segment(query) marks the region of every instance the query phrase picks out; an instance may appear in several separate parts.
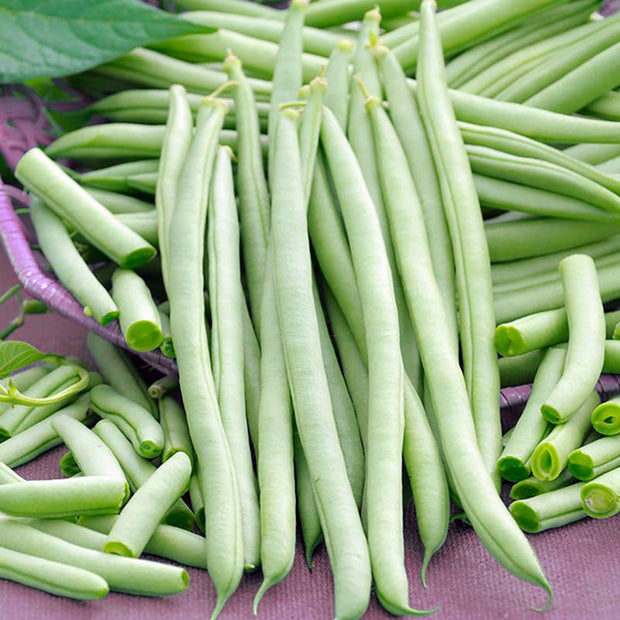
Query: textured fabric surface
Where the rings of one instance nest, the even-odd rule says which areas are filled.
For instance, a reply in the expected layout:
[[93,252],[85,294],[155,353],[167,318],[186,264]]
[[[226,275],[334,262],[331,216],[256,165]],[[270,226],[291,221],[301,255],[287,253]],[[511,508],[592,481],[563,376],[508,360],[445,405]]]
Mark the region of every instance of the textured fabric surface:
[[[417,580],[422,554],[411,509],[405,520],[408,571],[410,576],[412,605],[422,608],[442,605],[435,617],[439,619],[516,620],[542,617],[531,608],[544,604],[544,595],[535,588],[519,580],[500,567],[484,549],[470,528],[459,523],[451,525],[447,543],[431,562],[428,573],[429,589],[425,592]],[[555,601],[551,610],[543,615],[546,620],[581,620],[591,618],[615,620],[620,617],[620,516],[603,521],[585,520],[563,528],[529,537],[555,590]],[[74,602],[0,580],[1,618],[23,620],[67,620],[108,620],[124,618],[135,620],[182,618],[186,620],[202,620],[209,617],[215,601],[214,590],[204,570],[190,569],[191,583],[188,592],[172,597],[152,599],[113,593],[99,602]],[[265,595],[259,611],[259,619],[327,620],[333,615],[333,590],[327,555],[323,547],[316,553],[314,572],[310,573],[306,567],[299,547],[295,564],[288,578]],[[28,316],[26,324],[16,335],[43,349],[59,353],[85,356],[85,330],[67,319],[54,315]],[[246,577],[222,614],[223,619],[251,618],[251,602],[260,582],[260,572]],[[18,470],[26,478],[60,478],[58,460],[65,450],[58,448]],[[5,290],[16,281],[5,256],[0,250],[0,290]],[[389,618],[373,597],[366,618]],[[8,304],[0,309],[0,325],[5,325],[14,315],[16,306]]]

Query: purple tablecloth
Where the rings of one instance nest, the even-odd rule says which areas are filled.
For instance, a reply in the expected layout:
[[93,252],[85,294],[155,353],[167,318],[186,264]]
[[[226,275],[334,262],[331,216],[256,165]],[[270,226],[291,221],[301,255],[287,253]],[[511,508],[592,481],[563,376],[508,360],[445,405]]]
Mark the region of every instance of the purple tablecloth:
[[[407,567],[410,575],[412,605],[423,608],[441,604],[437,619],[466,619],[487,620],[505,618],[513,620],[541,617],[530,608],[544,604],[544,595],[507,572],[485,551],[470,528],[458,523],[452,525],[445,546],[431,562],[428,573],[429,591],[424,591],[417,578],[422,555],[411,512],[406,517]],[[620,517],[601,521],[585,520],[561,529],[531,536],[532,543],[555,591],[555,604],[544,616],[546,620],[580,620],[591,618],[615,620],[620,617]],[[172,597],[153,599],[112,593],[99,602],[74,602],[0,580],[0,617],[10,620],[111,619],[152,620],[177,618],[202,620],[209,617],[215,601],[214,590],[204,570],[190,569],[191,585],[186,593]],[[329,619],[333,612],[333,590],[326,551],[322,547],[315,556],[315,567],[312,575],[305,567],[300,546],[293,570],[285,581],[267,593],[259,610],[259,619]],[[16,335],[47,351],[85,356],[85,331],[67,320],[53,315],[29,316],[26,325]],[[250,618],[252,600],[260,582],[260,573],[246,576],[238,591],[223,610],[222,619]],[[18,470],[27,478],[61,477],[57,462],[63,450],[59,448]],[[0,292],[16,282],[3,253],[0,249]],[[388,618],[373,597],[366,618]],[[16,309],[10,305],[0,308],[0,325],[6,325]]]

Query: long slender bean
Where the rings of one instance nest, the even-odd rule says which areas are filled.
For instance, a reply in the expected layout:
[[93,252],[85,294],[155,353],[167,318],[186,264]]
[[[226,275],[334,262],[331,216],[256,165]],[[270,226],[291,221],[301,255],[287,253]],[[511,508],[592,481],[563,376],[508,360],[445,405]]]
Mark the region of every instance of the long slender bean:
[[113,387],[116,391],[143,407],[153,415],[157,416],[157,407],[155,401],[149,396],[147,386],[128,357],[125,352],[108,341],[89,331],[86,339],[88,350],[104,378],[106,383]]
[[38,530],[28,524],[2,518],[0,522],[0,543],[3,547],[49,560],[58,561],[90,571],[101,576],[108,582],[110,589],[127,593],[154,596],[174,594],[185,591],[189,585],[189,576],[183,568],[148,561],[121,557],[80,547]]
[[216,390],[210,364],[210,359],[205,322],[204,285],[202,266],[204,251],[204,231],[212,165],[216,153],[218,135],[226,112],[226,103],[208,97],[200,111],[193,141],[179,180],[179,188],[171,224],[170,261],[177,266],[168,287],[172,335],[174,339],[180,378],[180,386],[192,441],[196,454],[197,469],[205,508],[205,527],[209,534],[207,541],[207,567],[218,594],[213,617],[217,617],[225,602],[236,589],[243,573],[243,549],[241,535],[239,495],[230,452],[219,413]]
[[[551,595],[551,590],[533,551],[512,519],[498,496],[487,468],[476,448],[476,438],[465,383],[455,355],[446,355],[445,347],[437,347],[436,343],[445,341],[447,331],[446,320],[439,308],[433,306],[433,319],[424,331],[426,335],[423,341],[429,345],[424,348],[425,367],[435,408],[438,429],[446,461],[459,497],[471,523],[485,545],[501,563],[521,578],[541,586]],[[423,44],[423,51],[427,43],[439,51],[439,46],[433,26],[433,2],[424,2],[422,6],[422,33],[435,35],[435,39]],[[423,54],[419,63],[422,68],[426,61]],[[447,98],[444,92],[439,101],[446,102]],[[437,106],[438,101],[435,96],[433,105]],[[427,76],[432,80],[434,72]]]
[[588,395],[595,386],[601,372],[604,356],[605,329],[604,312],[598,288],[596,269],[591,258],[584,255],[574,255],[563,260],[560,264],[560,272],[565,293],[565,301],[569,330],[568,352],[565,366],[561,379],[541,407],[541,412],[546,419],[555,424],[566,422],[577,409],[585,402]]
[[242,314],[243,295],[239,259],[239,230],[233,182],[231,151],[226,147],[220,147],[215,160],[208,210],[208,222],[207,243],[209,270],[208,287],[212,318],[211,335],[211,353],[214,379],[222,422],[230,449],[240,497],[244,558],[246,568],[251,570],[260,563],[260,534],[256,480],[253,469],[245,410],[245,396],[243,388],[243,337]]
[[342,127],[346,127],[347,123],[349,103],[349,64],[353,50],[353,43],[348,40],[341,40],[334,48],[330,56],[327,64],[325,77],[328,84],[328,90],[324,98],[325,105],[333,111]]
[[545,351],[539,349],[522,355],[499,359],[498,364],[500,372],[500,381],[502,387],[509,387],[520,386],[533,381],[536,372],[544,356]]
[[166,462],[175,452],[184,452],[190,459],[193,463],[194,457],[194,453],[188,429],[184,410],[175,398],[171,396],[163,396],[158,402],[160,414],[160,423],[162,427],[164,435],[164,447],[162,453],[162,460]]
[[615,121],[620,121],[620,94],[615,91],[610,91],[598,99],[589,104],[585,110],[585,112],[592,114],[600,118]]
[[[368,603],[370,580],[370,566],[367,546],[353,495],[347,477],[346,468],[338,440],[321,353],[316,313],[313,307],[310,253],[306,230],[306,212],[295,120],[289,110],[282,113],[276,138],[278,142],[272,200],[272,231],[274,243],[274,269],[279,322],[298,431],[313,481],[317,505],[334,572],[337,617],[356,617],[363,613]],[[302,308],[311,308],[312,312],[302,312]]]
[[258,412],[261,388],[260,373],[260,366],[261,352],[257,337],[252,322],[245,297],[244,296],[242,307],[243,335],[244,352],[243,356],[244,368],[244,385],[246,414],[250,439],[256,457],[258,453]]
[[[156,468],[152,463],[138,454],[129,441],[111,421],[103,419],[98,422],[94,428],[94,432],[107,444],[119,462],[133,491],[139,488],[155,472]],[[180,501],[173,506],[164,519],[165,523],[187,529],[191,529],[194,524],[194,516],[192,512],[184,502]]]

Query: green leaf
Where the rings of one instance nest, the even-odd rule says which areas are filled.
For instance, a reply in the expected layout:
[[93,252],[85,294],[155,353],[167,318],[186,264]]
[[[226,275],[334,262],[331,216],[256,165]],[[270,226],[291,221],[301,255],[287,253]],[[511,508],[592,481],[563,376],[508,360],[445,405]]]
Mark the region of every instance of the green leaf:
[[201,27],[135,0],[3,0],[0,4],[0,82],[11,83],[42,77],[58,77],[77,73],[124,55],[136,47],[184,34],[214,32],[211,28]]
[[43,360],[47,358],[48,354],[40,351],[26,342],[18,341],[6,341],[0,343],[0,378],[6,377],[13,372],[29,365]]

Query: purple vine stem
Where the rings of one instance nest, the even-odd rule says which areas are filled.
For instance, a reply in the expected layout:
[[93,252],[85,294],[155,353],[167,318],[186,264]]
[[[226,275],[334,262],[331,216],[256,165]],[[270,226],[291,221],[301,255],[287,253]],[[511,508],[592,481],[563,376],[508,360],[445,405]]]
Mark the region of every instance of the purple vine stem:
[[[0,178],[0,236],[10,262],[20,282],[27,293],[42,301],[51,309],[59,314],[67,317],[121,347],[128,348],[117,323],[103,326],[84,314],[81,306],[59,283],[42,272],[26,238],[24,230],[5,192],[3,183]],[[142,359],[165,374],[177,374],[176,363],[158,352],[148,352],[139,354]]]

